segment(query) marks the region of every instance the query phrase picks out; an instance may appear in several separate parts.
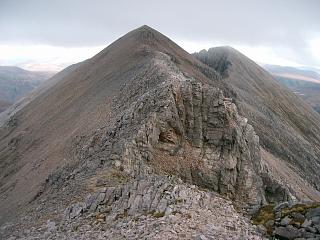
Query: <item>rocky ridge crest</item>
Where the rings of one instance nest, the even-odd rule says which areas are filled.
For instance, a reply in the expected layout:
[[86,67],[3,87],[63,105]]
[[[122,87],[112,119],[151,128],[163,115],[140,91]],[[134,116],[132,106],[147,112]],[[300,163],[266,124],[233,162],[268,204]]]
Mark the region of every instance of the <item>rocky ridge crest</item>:
[[[261,237],[256,228],[250,225],[240,210],[236,211],[230,200],[234,203],[239,202],[242,207],[254,208],[266,203],[286,200],[294,198],[285,186],[274,180],[265,168],[261,159],[259,138],[246,118],[240,116],[233,100],[225,95],[227,86],[222,83],[219,74],[199,62],[191,69],[187,66],[193,58],[182,58],[183,54],[175,48],[172,42],[163,42],[164,36],[158,37],[159,33],[147,27],[143,27],[124,37],[141,41],[134,56],[144,59],[130,76],[112,98],[110,105],[112,117],[107,118],[103,126],[92,133],[74,137],[72,154],[78,160],[54,171],[47,179],[42,189],[31,203],[30,211],[26,219],[35,218],[45,225],[30,232],[13,233],[19,238],[33,239],[31,237],[67,239],[71,237],[80,238],[112,237],[114,239],[124,239],[126,234],[132,234],[129,239],[157,239],[157,237],[179,239],[180,234],[186,234],[184,238],[209,239],[260,239]],[[113,52],[107,48],[93,59],[107,58]],[[84,235],[89,225],[95,227],[90,236]],[[5,226],[3,234],[9,234],[14,227]],[[169,230],[171,225],[176,226],[178,221],[186,225]],[[32,208],[40,203],[43,207],[34,212]],[[27,229],[28,221],[24,221],[22,229]],[[157,236],[152,235],[154,230],[158,231]],[[175,218],[179,220],[175,223],[170,221]],[[210,225],[208,221],[218,222]],[[116,41],[112,46],[120,44]]]

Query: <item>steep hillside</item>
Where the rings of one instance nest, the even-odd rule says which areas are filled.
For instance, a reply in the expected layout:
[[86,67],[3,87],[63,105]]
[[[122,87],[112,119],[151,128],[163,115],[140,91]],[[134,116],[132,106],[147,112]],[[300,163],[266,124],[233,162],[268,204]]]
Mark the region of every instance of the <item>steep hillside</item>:
[[[26,103],[22,101],[16,108],[1,115],[0,142],[0,187],[0,234],[5,237],[52,239],[180,239],[202,239],[206,236],[212,239],[262,239],[261,235],[243,214],[247,210],[251,211],[264,204],[297,199],[319,200],[319,193],[298,174],[313,174],[317,167],[311,173],[307,167],[297,173],[284,162],[284,171],[274,168],[273,161],[279,163],[272,148],[266,148],[273,153],[261,151],[259,137],[248,120],[239,113],[234,102],[238,103],[237,89],[224,80],[230,74],[222,68],[212,68],[199,61],[162,34],[147,26],[143,26],[120,38],[94,57],[60,73],[53,84],[33,93]],[[298,177],[296,185],[283,175],[288,173]],[[267,83],[260,92],[272,92]],[[259,130],[269,127],[267,122],[261,122]],[[245,66],[252,67],[252,62],[244,59]],[[309,167],[315,162],[312,158],[305,166]],[[259,114],[247,115],[255,120]],[[245,105],[240,105],[242,113]],[[302,147],[302,151],[310,150]]]
[[0,100],[10,102],[12,103],[24,96],[38,86],[44,81],[55,74],[52,72],[33,72],[22,69],[17,67],[11,66],[0,66]]
[[286,88],[280,85],[269,73],[239,52],[230,47],[219,47],[214,48],[194,54],[198,59],[212,67],[223,75],[225,83],[234,89],[235,94],[233,96],[241,114],[248,118],[249,123],[253,125],[259,137],[262,147],[272,155],[283,160],[299,173],[303,179],[307,179],[311,183],[319,190],[320,175],[318,173],[320,169],[320,116],[308,105],[293,93]]

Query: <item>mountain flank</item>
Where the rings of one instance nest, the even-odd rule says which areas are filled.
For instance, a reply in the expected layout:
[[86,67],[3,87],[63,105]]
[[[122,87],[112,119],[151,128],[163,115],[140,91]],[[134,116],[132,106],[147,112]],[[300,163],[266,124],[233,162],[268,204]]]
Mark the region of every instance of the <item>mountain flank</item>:
[[223,48],[216,53],[212,61],[204,61],[202,57],[190,55],[164,35],[147,26],[143,26],[123,36],[92,58],[69,68],[56,75],[53,83],[36,92],[24,103],[0,116],[2,123],[0,130],[0,190],[1,235],[5,237],[52,239],[207,239],[262,239],[264,233],[250,223],[246,213],[256,213],[261,206],[276,205],[284,201],[294,203],[304,201],[316,201],[320,199],[316,173],[319,169],[318,147],[319,116],[299,99],[291,102],[293,94],[285,88],[281,88],[267,72],[233,49]]
[[292,168],[301,175],[302,179],[307,179],[315,188],[319,190],[319,176],[317,173],[319,169],[319,136],[320,131],[319,120],[319,115],[307,104],[288,89],[282,86],[265,70],[236,50],[230,47],[219,47],[193,54],[193,55],[219,72],[224,76],[224,81],[237,93],[233,96],[240,113],[244,115],[252,125],[260,138],[260,143],[262,148],[277,158],[282,159]]

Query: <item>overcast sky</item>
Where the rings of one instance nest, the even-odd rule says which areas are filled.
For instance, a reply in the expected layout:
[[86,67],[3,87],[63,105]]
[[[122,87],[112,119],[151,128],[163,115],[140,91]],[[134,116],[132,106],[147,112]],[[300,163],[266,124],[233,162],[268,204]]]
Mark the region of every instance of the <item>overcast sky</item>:
[[114,1],[100,0],[0,0],[0,65],[17,65],[28,69],[39,70],[59,70],[72,63],[81,61],[94,55],[122,35],[133,29],[145,24],[156,29],[169,37],[190,52],[198,51],[202,49],[222,45],[231,45],[256,61],[263,63],[286,65],[320,67],[320,0],[224,0],[216,1],[212,0],[182,1],[164,0],[158,1],[144,0],[118,0]]

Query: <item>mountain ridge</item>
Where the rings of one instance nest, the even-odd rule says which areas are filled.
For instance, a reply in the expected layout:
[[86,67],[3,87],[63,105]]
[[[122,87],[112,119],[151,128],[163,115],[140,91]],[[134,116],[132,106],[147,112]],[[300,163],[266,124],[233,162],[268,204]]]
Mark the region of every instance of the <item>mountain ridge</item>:
[[[199,59],[216,69],[223,69],[224,81],[232,86],[237,94],[234,97],[240,113],[247,117],[249,121],[254,127],[261,139],[262,146],[292,164],[296,163],[298,169],[304,162],[308,163],[313,159],[312,166],[305,166],[312,172],[319,164],[315,155],[315,150],[319,155],[319,140],[317,140],[319,131],[319,118],[318,114],[293,93],[281,85],[265,70],[246,57],[242,54],[235,50],[230,51],[230,48],[219,47],[193,54]],[[309,155],[310,159],[306,160],[302,155],[299,156],[300,160],[296,159],[299,154],[296,150],[305,147],[309,150],[300,150]],[[317,178],[314,171],[310,180],[314,177]],[[281,123],[282,127],[275,130]],[[294,142],[295,148],[290,147]],[[301,136],[298,140],[294,137]],[[317,180],[313,183],[317,186]],[[303,178],[309,176],[302,176]]]
[[[148,219],[152,224],[144,227],[146,237],[153,238],[160,218],[167,219],[163,227],[170,230],[171,220],[175,218],[184,223],[180,232],[190,238],[200,231],[213,237],[227,238],[240,235],[246,238],[261,239],[261,235],[246,219],[242,213],[237,212],[231,204],[239,203],[241,208],[252,210],[261,205],[302,198],[315,201],[320,195],[311,185],[307,185],[309,192],[289,188],[295,185],[280,179],[263,158],[266,154],[260,150],[260,139],[251,123],[250,117],[238,114],[243,111],[237,87],[226,80],[233,75],[227,70],[226,75],[218,72],[229,68],[219,68],[227,59],[219,57],[216,67],[212,68],[202,63],[163,35],[149,27],[143,26],[120,38],[101,52],[66,72],[51,86],[36,94],[27,104],[9,116],[0,130],[0,166],[5,170],[0,176],[1,224],[13,220],[15,224],[5,227],[5,236],[15,233],[21,236],[78,238],[87,232],[86,225],[99,223],[96,230],[89,231],[93,240],[105,229],[103,237],[120,238],[122,234],[117,225],[128,228],[127,232],[133,239],[141,236],[139,231],[134,231],[136,225],[128,225],[138,220]],[[205,223],[208,219],[214,221],[213,216],[221,216],[221,222],[218,229]],[[38,219],[36,228],[28,232],[16,230],[30,229],[34,223],[31,219]],[[163,237],[168,238],[177,234],[162,231]],[[206,228],[189,227],[190,221]],[[50,230],[51,221],[60,226]],[[301,187],[309,183],[298,180]],[[78,225],[78,231],[72,231],[74,224]],[[228,228],[229,220],[236,227]],[[257,72],[265,73],[258,67]],[[287,172],[295,171],[289,167]],[[223,216],[230,216],[228,221]]]

